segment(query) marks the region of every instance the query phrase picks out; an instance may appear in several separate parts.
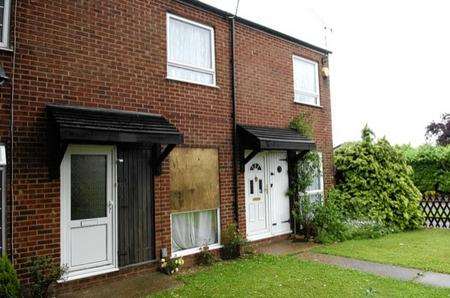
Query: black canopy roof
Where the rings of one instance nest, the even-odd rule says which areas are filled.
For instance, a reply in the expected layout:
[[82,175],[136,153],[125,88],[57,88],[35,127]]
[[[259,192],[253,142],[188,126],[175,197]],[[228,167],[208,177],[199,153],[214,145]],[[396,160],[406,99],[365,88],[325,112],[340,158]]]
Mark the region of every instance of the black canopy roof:
[[[54,105],[46,105],[48,120],[48,138],[49,172],[50,179],[57,178],[59,174],[60,163],[64,156],[67,146],[72,143],[103,144],[128,144],[134,146],[152,146],[154,156],[152,164],[155,169],[155,173],[160,174],[160,166],[162,162],[176,145],[183,142],[183,135],[166,119],[162,115],[107,109]],[[163,151],[161,151],[162,145],[165,145]]]
[[183,142],[183,135],[166,119],[162,115],[117,110],[55,105],[47,105],[47,110],[49,119],[58,137],[59,141],[64,142],[86,141],[91,142],[124,143],[149,143],[172,144],[179,144]]
[[316,147],[314,141],[300,134],[295,130],[287,128],[276,128],[262,127],[242,125],[238,125],[237,131],[240,144],[243,149],[249,149],[261,151],[262,150],[293,150],[297,151],[314,150]]

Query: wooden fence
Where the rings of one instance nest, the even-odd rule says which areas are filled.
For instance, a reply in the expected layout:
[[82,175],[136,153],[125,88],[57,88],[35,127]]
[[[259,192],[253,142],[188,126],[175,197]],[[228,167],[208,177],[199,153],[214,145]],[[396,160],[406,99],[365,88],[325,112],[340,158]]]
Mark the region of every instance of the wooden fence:
[[450,228],[450,195],[438,195],[432,196],[424,197],[421,203],[422,209],[425,216],[425,224],[427,227],[442,228]]

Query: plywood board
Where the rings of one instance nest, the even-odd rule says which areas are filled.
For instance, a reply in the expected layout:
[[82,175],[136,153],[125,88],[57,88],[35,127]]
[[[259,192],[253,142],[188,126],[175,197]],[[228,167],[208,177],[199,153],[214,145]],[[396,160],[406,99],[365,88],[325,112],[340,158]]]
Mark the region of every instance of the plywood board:
[[218,149],[188,148],[175,148],[170,155],[171,196],[171,204],[172,212],[179,212],[199,210],[205,210],[218,208],[220,203],[219,182]]

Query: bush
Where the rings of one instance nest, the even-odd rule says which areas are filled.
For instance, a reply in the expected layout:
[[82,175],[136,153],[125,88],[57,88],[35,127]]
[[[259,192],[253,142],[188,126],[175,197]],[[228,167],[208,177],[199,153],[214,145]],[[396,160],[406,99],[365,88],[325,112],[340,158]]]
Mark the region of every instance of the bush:
[[413,148],[410,146],[404,146],[400,147],[408,163],[413,169],[412,178],[416,186],[422,193],[429,192],[434,192],[450,194],[450,145],[444,146],[438,146],[424,145],[417,148]]
[[336,242],[343,241],[347,239],[347,226],[345,225],[343,213],[338,208],[334,203],[333,198],[329,197],[325,204],[317,206],[315,210],[314,224],[317,234],[315,239],[317,242],[326,244]]
[[240,258],[241,254],[243,248],[247,243],[238,230],[236,224],[232,223],[222,233],[221,241],[223,246],[221,251],[221,255],[222,259],[226,260]]
[[215,260],[215,258],[214,256],[207,245],[206,245],[202,247],[200,252],[197,257],[199,264],[206,266],[209,266],[213,264]]
[[43,257],[42,256],[38,257],[34,257],[31,259],[30,274],[32,283],[31,288],[33,297],[47,297],[48,293],[49,286],[53,283],[61,279],[67,270],[67,267],[62,267],[58,264],[53,261],[51,257],[47,256]]
[[16,272],[8,258],[4,256],[0,258],[0,297],[20,297],[20,284]]
[[337,208],[342,211],[345,218],[350,219],[365,219],[380,223],[388,227],[395,226],[402,230],[419,228],[423,223],[423,217],[420,205],[421,195],[411,179],[412,169],[407,163],[402,153],[390,145],[388,141],[384,138],[374,143],[371,131],[366,127],[363,131],[362,141],[347,144],[342,146],[335,151],[336,185],[334,189],[330,191],[330,196],[333,197]]

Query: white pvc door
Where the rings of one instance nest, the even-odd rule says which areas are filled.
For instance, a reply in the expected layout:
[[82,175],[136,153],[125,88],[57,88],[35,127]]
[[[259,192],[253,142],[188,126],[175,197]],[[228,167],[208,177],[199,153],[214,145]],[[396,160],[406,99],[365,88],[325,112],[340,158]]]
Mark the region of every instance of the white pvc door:
[[113,163],[115,151],[113,146],[92,146],[70,145],[67,150],[61,165],[61,242],[62,246],[61,263],[68,266],[68,278],[82,276],[98,274],[115,268],[116,258],[114,249],[116,233],[114,228],[115,204],[114,186],[115,174]]
[[251,160],[246,166],[245,176],[246,184],[245,186],[246,190],[246,207],[247,235],[250,237],[258,237],[266,234],[270,232],[270,229],[268,221],[268,209],[269,205],[268,198],[266,194],[266,190],[265,163],[265,156],[260,154],[259,154]]
[[290,225],[290,212],[289,197],[287,196],[288,186],[288,176],[287,157],[286,152],[280,151],[266,151],[258,154],[250,161],[246,164],[245,175],[247,238],[250,240],[256,240],[291,232]]
[[287,194],[289,186],[288,181],[288,171],[287,156],[286,152],[281,151],[279,152],[271,152],[267,154],[267,160],[270,188],[269,186],[272,210],[271,214],[272,222],[272,234],[276,235],[290,232],[290,206],[289,197]]

